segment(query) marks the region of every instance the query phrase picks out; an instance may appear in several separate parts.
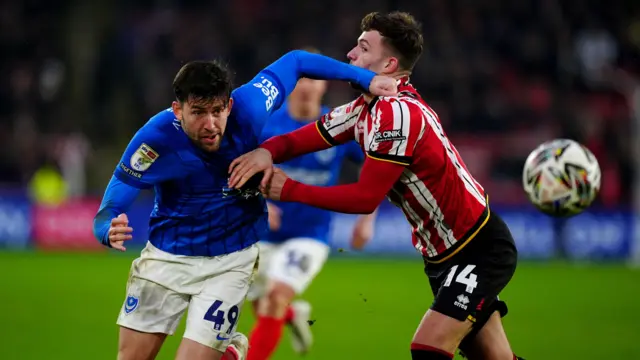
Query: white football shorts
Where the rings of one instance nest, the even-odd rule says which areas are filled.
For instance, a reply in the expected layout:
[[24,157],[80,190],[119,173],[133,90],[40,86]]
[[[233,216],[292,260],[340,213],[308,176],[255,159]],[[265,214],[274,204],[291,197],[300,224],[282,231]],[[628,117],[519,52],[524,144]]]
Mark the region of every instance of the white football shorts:
[[317,275],[328,258],[330,250],[328,245],[312,238],[293,238],[280,243],[259,242],[260,254],[260,265],[255,280],[252,284],[247,297],[250,302],[266,295],[271,280],[279,281],[292,287],[298,295],[303,293]]
[[212,257],[206,257],[175,255],[160,250],[148,242],[139,258],[135,259],[132,264],[126,289],[126,299],[117,321],[118,325],[138,331],[150,333],[161,333],[173,335],[184,313],[188,308],[188,313],[184,337],[218,350],[224,352],[239,320],[241,309],[258,266],[259,249],[257,244],[230,254]]

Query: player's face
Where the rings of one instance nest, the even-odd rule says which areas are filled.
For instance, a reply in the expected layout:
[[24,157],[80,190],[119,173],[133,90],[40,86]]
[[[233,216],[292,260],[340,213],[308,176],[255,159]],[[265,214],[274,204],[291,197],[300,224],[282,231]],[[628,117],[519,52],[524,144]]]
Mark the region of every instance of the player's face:
[[290,101],[298,101],[304,103],[320,103],[324,94],[326,90],[326,81],[322,80],[316,80],[305,78],[303,78],[298,81],[296,86],[294,90],[290,95]]
[[233,99],[223,99],[219,98],[202,100],[195,100],[189,97],[189,100],[181,104],[181,103],[174,101],[172,105],[174,112],[180,121],[185,132],[199,147],[206,151],[211,152],[218,150],[227,124],[227,120],[233,104]]
[[383,38],[378,31],[373,30],[363,32],[359,38],[356,46],[348,52],[347,56],[351,64],[363,68],[368,69],[379,74],[390,74],[396,71],[398,62],[396,58],[390,55],[389,51],[383,42]]

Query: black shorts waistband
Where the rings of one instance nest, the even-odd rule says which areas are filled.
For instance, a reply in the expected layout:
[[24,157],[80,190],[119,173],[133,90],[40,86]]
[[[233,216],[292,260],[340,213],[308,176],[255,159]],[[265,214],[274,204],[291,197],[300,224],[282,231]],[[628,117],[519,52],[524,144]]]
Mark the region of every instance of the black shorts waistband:
[[479,218],[473,226],[468,230],[466,234],[451,247],[444,252],[438,255],[433,257],[429,257],[423,256],[425,263],[432,263],[436,264],[441,263],[449,259],[456,254],[466,246],[470,241],[474,239],[481,229],[485,226],[491,216],[487,198],[487,205],[483,212]]

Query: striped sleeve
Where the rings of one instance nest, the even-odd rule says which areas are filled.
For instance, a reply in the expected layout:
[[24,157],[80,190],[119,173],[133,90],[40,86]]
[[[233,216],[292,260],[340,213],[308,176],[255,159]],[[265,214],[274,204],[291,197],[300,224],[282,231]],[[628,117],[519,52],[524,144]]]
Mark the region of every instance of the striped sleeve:
[[359,116],[362,110],[363,106],[358,99],[350,103],[335,108],[331,111],[323,116],[316,122],[316,126],[323,138],[329,145],[334,146],[345,143],[350,140],[354,140],[355,134],[354,129]]
[[372,122],[372,129],[368,132],[366,143],[367,155],[375,159],[387,161],[407,166],[411,164],[414,150],[419,139],[421,138],[425,128],[424,118],[419,110],[412,104],[397,98],[389,97],[377,99],[371,110]]

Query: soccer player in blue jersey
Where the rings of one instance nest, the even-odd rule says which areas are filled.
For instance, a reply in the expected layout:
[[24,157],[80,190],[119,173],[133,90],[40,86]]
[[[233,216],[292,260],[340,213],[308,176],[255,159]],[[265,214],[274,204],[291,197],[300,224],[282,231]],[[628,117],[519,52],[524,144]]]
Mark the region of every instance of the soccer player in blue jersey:
[[[299,203],[268,201],[270,233],[260,243],[260,265],[256,278],[249,291],[248,299],[253,301],[258,319],[250,336],[248,360],[267,360],[277,347],[285,324],[290,326],[294,350],[299,353],[306,353],[313,342],[309,322],[311,306],[308,302],[301,300],[292,301],[295,296],[302,293],[320,271],[329,254],[329,235],[331,220],[331,212]],[[296,130],[316,120],[330,110],[321,104],[327,85],[325,80],[299,79],[294,90],[287,99],[284,105],[271,116],[262,134],[261,141]],[[356,143],[352,142],[319,152],[305,155],[281,164],[281,168],[293,178],[303,182],[321,186],[328,186],[337,184],[342,165],[347,158],[359,163],[364,162],[364,155]],[[354,247],[360,247],[373,233],[373,215],[367,215],[358,219],[354,234]],[[305,49],[317,53],[316,49]]]
[[392,79],[319,55],[301,51],[291,51],[266,68],[248,83],[231,92],[230,71],[217,62],[191,62],[182,67],[174,79],[173,88],[176,99],[170,108],[155,115],[133,137],[116,168],[94,221],[94,235],[105,246],[125,251],[124,242],[132,238],[126,212],[142,189],[154,188],[155,204],[150,216],[148,241],[139,258],[133,261],[127,286],[126,298],[117,322],[120,326],[118,359],[154,359],[168,334],[173,334],[184,312],[189,309],[184,338],[176,354],[176,359],[244,359],[247,347],[247,338],[234,332],[253,275],[256,269],[259,251],[256,244],[267,232],[267,207],[257,187],[257,181],[239,189],[228,189],[228,168],[234,158],[257,147],[266,119],[280,107],[299,79],[305,76],[349,81],[380,95],[395,94],[397,85]]

